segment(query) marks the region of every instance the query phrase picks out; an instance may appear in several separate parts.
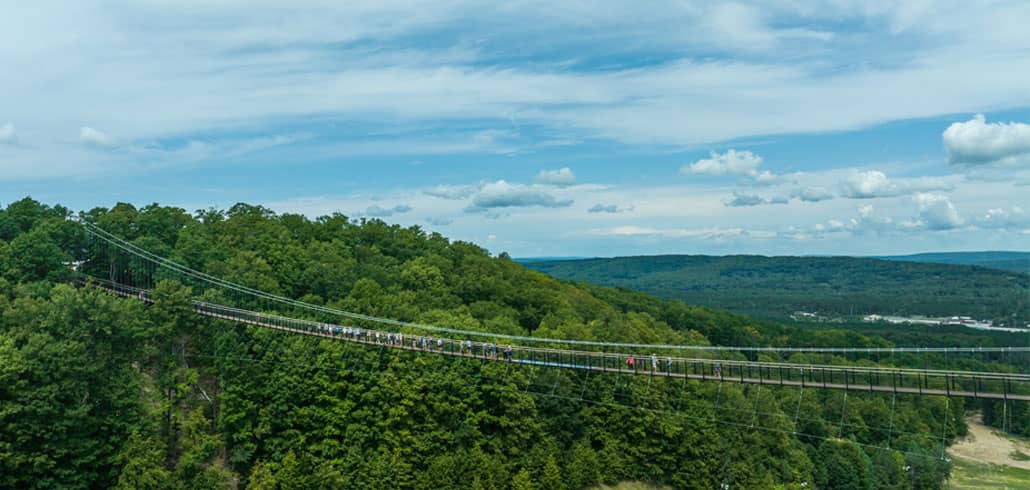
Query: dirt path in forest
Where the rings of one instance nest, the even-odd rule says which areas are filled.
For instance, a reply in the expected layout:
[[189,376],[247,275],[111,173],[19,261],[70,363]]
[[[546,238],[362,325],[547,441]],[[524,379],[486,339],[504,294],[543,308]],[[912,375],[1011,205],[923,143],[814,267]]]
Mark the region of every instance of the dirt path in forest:
[[980,413],[966,418],[970,435],[951,446],[947,451],[953,456],[981,463],[997,464],[1030,470],[1030,460],[1020,461],[1011,457],[1012,453],[1017,450],[1030,456],[1030,443],[998,435],[995,429],[983,424]]

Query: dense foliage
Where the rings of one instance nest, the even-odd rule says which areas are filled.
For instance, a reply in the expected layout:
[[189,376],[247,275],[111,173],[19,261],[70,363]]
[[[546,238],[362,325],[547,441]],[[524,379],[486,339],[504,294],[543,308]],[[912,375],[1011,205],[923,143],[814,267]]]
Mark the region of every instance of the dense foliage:
[[830,257],[697,256],[675,255],[533,262],[526,266],[560,278],[631,289],[666,298],[767,318],[782,319],[797,311],[817,312],[823,315],[842,316],[881,314],[940,316],[968,316],[980,319],[991,319],[1000,324],[1024,326],[1030,321],[1030,271],[1017,272],[963,265],[906,262],[863,258]]
[[986,251],[984,252],[947,252],[925,253],[897,256],[881,256],[876,258],[888,260],[895,260],[911,262],[923,262],[943,264],[951,264],[974,265],[1023,273],[1030,273],[1030,252],[996,251]]
[[[681,488],[805,488],[905,488],[940,488],[950,469],[939,457],[942,446],[965,432],[962,401],[750,386],[581,373],[384,350],[242,326],[194,315],[190,286],[167,280],[156,286],[150,307],[70,284],[68,261],[85,247],[78,226],[65,220],[68,210],[25,199],[0,213],[0,488],[331,488],[576,489],[623,480],[653,481]],[[81,214],[83,218],[162,255],[250,286],[347,310],[476,330],[584,339],[690,343],[724,342],[889,345],[884,339],[837,331],[806,332],[630,292],[561,282],[469,244],[375,220],[355,222],[337,214],[312,220],[246,205],[195,213],[154,205],[140,209],[123,204]]]

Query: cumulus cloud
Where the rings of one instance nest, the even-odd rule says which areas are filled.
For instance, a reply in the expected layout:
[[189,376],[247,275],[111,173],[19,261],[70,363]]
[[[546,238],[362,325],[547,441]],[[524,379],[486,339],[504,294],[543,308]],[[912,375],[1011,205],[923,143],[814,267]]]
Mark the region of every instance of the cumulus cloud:
[[719,176],[724,175],[733,175],[755,177],[760,175],[757,170],[763,161],[761,157],[749,151],[738,151],[730,149],[722,154],[712,151],[709,158],[699,160],[691,164],[681,167],[681,173],[686,174]]
[[465,199],[471,196],[479,190],[483,186],[479,185],[439,185],[428,189],[422,190],[424,194],[442,199],[455,200]]
[[503,180],[485,184],[472,197],[472,204],[466,208],[466,212],[478,212],[496,208],[523,207],[536,206],[553,208],[566,207],[572,204],[573,200],[560,199],[542,189],[532,186],[517,184],[511,184]]
[[755,184],[762,185],[772,185],[784,182],[787,179],[781,175],[776,175],[766,170],[750,176],[753,180]]
[[863,234],[871,232],[882,234],[894,234],[927,231],[942,231],[956,229],[963,225],[964,221],[955,207],[946,196],[934,193],[919,193],[911,197],[917,208],[915,216],[908,219],[898,219],[888,216],[879,216],[872,205],[863,205],[858,208],[858,216],[844,222],[837,220],[832,220],[826,225],[817,225],[812,231],[816,233],[843,231],[850,231],[856,234]]
[[1014,122],[1004,123],[987,123],[983,114],[978,114],[968,121],[952,123],[943,133],[942,139],[949,156],[949,162],[953,164],[981,165],[986,164],[1012,165],[1030,162],[1030,124]]
[[767,170],[758,170],[763,161],[762,157],[747,150],[741,151],[730,149],[722,154],[712,151],[709,158],[699,160],[691,164],[681,167],[680,172],[686,175],[704,175],[715,176],[730,175],[748,178],[755,184],[764,185],[778,184],[784,180],[783,176],[773,174]]
[[871,232],[883,233],[896,231],[899,227],[893,218],[888,216],[884,217],[877,215],[872,205],[863,205],[858,208],[858,216],[848,219],[844,226],[847,229],[855,233],[860,234]]
[[0,144],[13,144],[17,143],[17,136],[15,126],[11,123],[7,123],[0,126]]
[[791,197],[799,199],[804,202],[817,202],[832,199],[835,197],[830,191],[820,187],[803,187],[792,190]]
[[854,172],[841,183],[841,195],[848,198],[859,199],[893,197],[920,192],[950,190],[954,187],[938,179],[930,178],[925,178],[894,180],[888,178],[884,172],[874,170],[870,171]]
[[1030,214],[1027,214],[1020,206],[1014,206],[1010,208],[994,208],[990,209],[983,215],[976,219],[976,225],[981,228],[998,229],[1017,229],[1030,228]]
[[375,205],[370,206],[363,212],[359,214],[369,217],[389,217],[395,214],[403,214],[411,211],[413,209],[409,206],[402,203],[391,208],[385,208]]
[[108,134],[93,128],[86,126],[80,128],[79,139],[81,143],[91,146],[102,147],[106,147],[113,146],[114,141]]
[[912,198],[918,206],[919,210],[919,222],[924,225],[927,229],[934,230],[946,230],[956,228],[963,224],[963,220],[959,215],[956,209],[947,197],[939,194],[929,193],[921,193],[916,195]]
[[557,170],[543,170],[539,172],[535,180],[537,184],[550,185],[564,187],[574,185],[576,180],[574,173],[568,167],[564,167]]
[[614,204],[602,204],[598,203],[588,209],[588,213],[608,213],[612,214],[626,212],[632,210],[632,208],[623,208],[618,206]]

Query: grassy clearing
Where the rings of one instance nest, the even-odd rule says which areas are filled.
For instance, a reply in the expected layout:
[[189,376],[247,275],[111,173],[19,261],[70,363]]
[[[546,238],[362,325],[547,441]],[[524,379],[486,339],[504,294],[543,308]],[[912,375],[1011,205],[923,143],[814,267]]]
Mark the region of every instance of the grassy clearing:
[[959,490],[999,489],[1025,489],[1030,488],[1030,471],[1001,465],[981,464],[955,458],[953,464],[952,478],[948,483],[948,488]]
[[1030,455],[1018,450],[1015,450],[1010,453],[1010,457],[1014,460],[1019,461],[1030,461]]

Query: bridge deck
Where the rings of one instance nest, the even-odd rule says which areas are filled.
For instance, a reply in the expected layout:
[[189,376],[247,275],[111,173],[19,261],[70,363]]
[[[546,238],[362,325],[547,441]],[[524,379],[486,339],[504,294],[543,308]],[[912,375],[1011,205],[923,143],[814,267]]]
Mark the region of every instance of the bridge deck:
[[[628,356],[622,353],[580,351],[512,345],[512,360],[505,359],[501,353],[502,346],[496,346],[496,350],[484,349],[484,343],[476,341],[471,349],[463,348],[465,340],[430,338],[428,346],[406,342],[429,337],[404,335],[402,342],[387,342],[387,335],[397,333],[309,321],[239,309],[195,300],[193,309],[200,315],[298,334],[401,350],[478,359],[491,362],[512,362],[521,364],[634,375],[779,386],[786,386],[871,392],[1030,401],[1030,394],[1012,391],[1012,385],[1025,387],[1030,381],[1030,374],[850,366],[837,366],[698,358],[666,357],[659,359],[658,369],[640,368],[651,360],[646,357],[633,358],[641,365],[623,366]],[[92,285],[124,297],[153,302],[147,291],[115,283]],[[355,336],[342,334],[346,330],[361,332]]]

